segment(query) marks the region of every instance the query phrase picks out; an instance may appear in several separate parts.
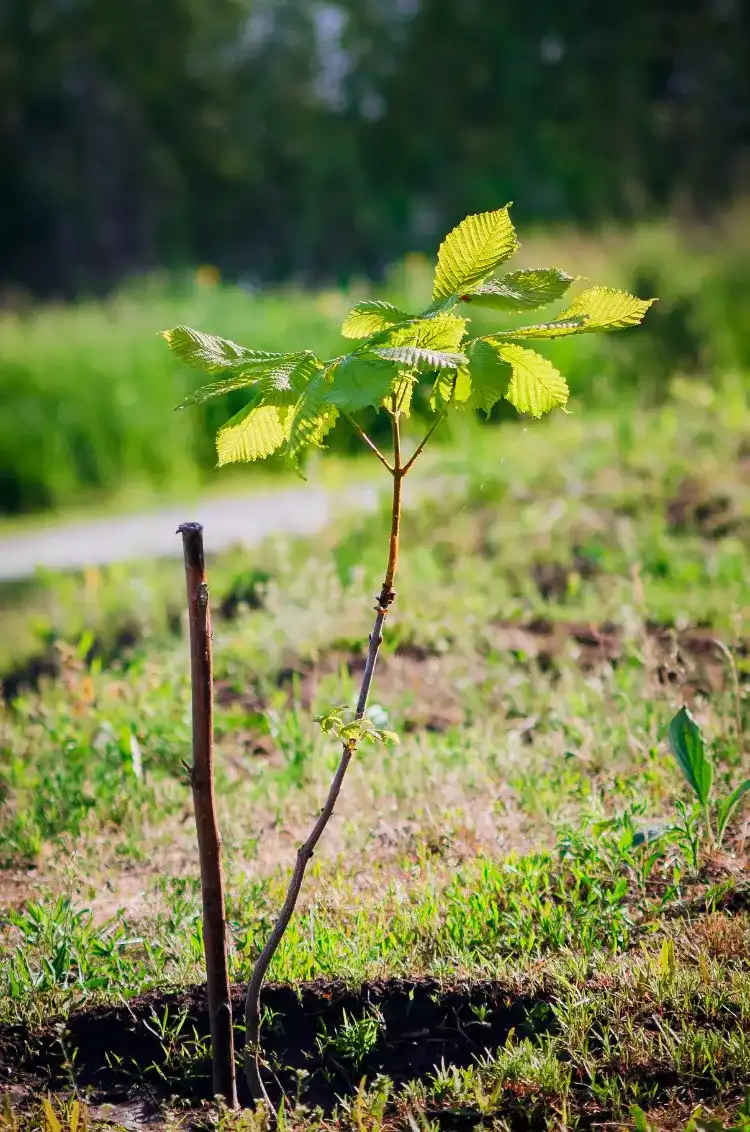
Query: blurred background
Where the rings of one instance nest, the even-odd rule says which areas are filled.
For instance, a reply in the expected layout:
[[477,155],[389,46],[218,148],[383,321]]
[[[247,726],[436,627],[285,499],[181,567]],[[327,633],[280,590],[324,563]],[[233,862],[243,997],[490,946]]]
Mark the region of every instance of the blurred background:
[[[307,346],[331,353],[353,294],[423,299],[429,288],[430,260],[442,235],[466,214],[513,202],[524,263],[552,264],[660,299],[641,332],[557,345],[574,393],[590,409],[661,401],[675,378],[712,382],[750,371],[750,207],[746,204],[750,161],[750,5],[739,0],[634,0],[621,6],[584,0],[330,0],[5,0],[0,7],[0,464],[0,513],[8,516],[92,505],[128,492],[169,493],[202,485],[212,476],[214,428],[243,402],[224,401],[176,418],[171,409],[196,379],[171,359],[157,331],[183,321],[264,348]],[[331,443],[345,453],[352,439],[340,428]]]

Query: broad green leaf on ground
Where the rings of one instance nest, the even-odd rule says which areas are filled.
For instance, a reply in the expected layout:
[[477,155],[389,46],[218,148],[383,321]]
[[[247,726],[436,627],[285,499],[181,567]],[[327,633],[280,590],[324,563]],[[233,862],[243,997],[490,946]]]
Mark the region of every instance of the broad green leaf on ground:
[[[311,363],[313,373],[318,364],[313,354],[307,351],[294,354],[281,355],[250,370],[201,387],[178,404],[177,409],[183,409],[192,405],[200,404],[210,399],[238,389],[245,388],[256,384],[268,390],[275,389],[280,391],[286,388],[292,389],[293,380],[299,393],[302,387],[300,383],[305,376],[305,363]],[[308,372],[306,377],[307,381],[312,373]]]
[[466,356],[460,353],[440,351],[416,346],[395,346],[380,348],[373,350],[373,354],[384,360],[398,363],[411,369],[417,369],[421,371],[427,371],[439,369],[455,369],[467,362]]
[[746,780],[739,786],[725,799],[717,803],[716,811],[717,829],[717,836],[720,842],[726,830],[727,825],[732,815],[742,799],[750,790],[750,780]]
[[314,376],[322,371],[321,363],[311,352],[306,352],[288,357],[284,364],[259,378],[254,397],[250,403],[226,423],[217,434],[218,465],[234,462],[262,459],[279,449],[286,441],[295,406]]
[[499,266],[512,256],[519,246],[507,207],[499,210],[469,216],[448,234],[440,246],[434,280],[433,300],[444,300],[471,291],[496,271]]
[[289,355],[248,349],[229,340],[207,334],[185,326],[178,326],[162,333],[172,352],[184,362],[204,372],[213,373],[228,369],[239,371],[261,370],[275,364]]
[[569,392],[565,379],[548,359],[529,349],[510,343],[502,343],[497,346],[498,355],[511,366],[511,377],[506,397],[518,411],[539,417],[556,407],[564,408],[567,403]]
[[346,317],[341,329],[342,335],[349,338],[363,338],[401,322],[407,321],[412,317],[392,304],[384,301],[373,300],[357,303]]
[[499,346],[491,340],[478,339],[472,345],[469,351],[470,396],[466,402],[466,407],[482,410],[488,416],[493,406],[507,394],[512,374],[509,362],[502,357]]
[[705,751],[705,745],[700,728],[689,710],[683,706],[670,722],[668,734],[671,749],[685,778],[701,804],[705,806],[710,797],[714,771],[713,766]]
[[584,331],[618,330],[639,324],[654,300],[642,300],[624,291],[603,287],[594,287],[583,292],[576,297],[567,309],[558,316],[559,321],[582,316],[585,320]]
[[515,312],[538,308],[554,302],[563,296],[573,281],[573,277],[556,268],[522,270],[507,274],[499,279],[486,282],[464,297],[464,301],[502,311]]

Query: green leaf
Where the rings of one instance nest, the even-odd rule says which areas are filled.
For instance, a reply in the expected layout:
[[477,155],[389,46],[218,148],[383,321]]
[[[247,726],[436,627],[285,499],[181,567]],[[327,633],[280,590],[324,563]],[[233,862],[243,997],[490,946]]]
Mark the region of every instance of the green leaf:
[[327,401],[342,411],[349,413],[358,411],[369,406],[378,407],[390,392],[398,378],[397,359],[388,360],[372,354],[351,354],[342,359],[333,368],[327,395]]
[[373,342],[367,344],[367,349],[406,346],[411,346],[421,349],[453,352],[458,350],[465,335],[467,319],[451,314],[442,314],[433,318],[412,320],[409,324],[393,328]]
[[550,322],[514,328],[492,336],[497,340],[518,340],[540,338],[555,338],[574,334],[621,329],[638,324],[654,300],[640,300],[626,292],[607,288],[592,288],[577,296],[568,308]]
[[290,406],[281,406],[263,403],[262,395],[258,394],[252,401],[235,415],[218,431],[216,441],[219,467],[234,462],[250,462],[267,457],[281,447],[287,438],[287,429],[292,410]]
[[647,1119],[645,1112],[636,1104],[630,1106],[630,1113],[633,1119],[635,1132],[654,1132]]
[[217,433],[217,453],[220,466],[231,462],[250,461],[264,458],[279,449],[287,440],[296,404],[304,394],[314,376],[322,371],[322,365],[310,351],[294,355],[288,355],[284,364],[265,374],[258,381],[255,395],[249,404],[228,421]]
[[743,797],[750,789],[750,780],[746,780],[725,799],[717,803],[717,838],[720,844],[730,819]]
[[549,360],[531,350],[510,343],[498,345],[498,355],[511,366],[512,374],[506,397],[520,413],[528,413],[537,418],[556,407],[564,408],[567,403],[569,392],[565,379]]
[[512,256],[519,246],[507,207],[503,209],[469,216],[448,234],[440,246],[434,280],[433,300],[443,300],[469,292],[495,272],[500,265]]
[[371,719],[364,717],[359,719],[352,717],[350,712],[345,705],[339,705],[314,720],[319,724],[324,734],[331,734],[338,738],[347,746],[353,749],[364,739],[388,745],[400,743],[398,735],[394,732],[377,728]]
[[215,373],[229,369],[238,372],[263,371],[289,355],[247,349],[229,340],[203,333],[185,326],[178,326],[162,333],[172,352],[179,358],[194,368],[210,373]]
[[490,280],[463,297],[464,301],[498,310],[512,312],[538,308],[560,299],[565,294],[574,278],[558,268],[522,270],[507,274],[498,280]]
[[183,400],[176,408],[180,410],[193,405],[200,404],[211,398],[239,389],[257,385],[269,388],[292,388],[290,382],[294,379],[298,384],[302,371],[300,369],[301,363],[311,359],[316,369],[318,364],[314,354],[308,351],[283,355],[274,355],[252,370],[203,386]]
[[250,371],[241,373],[229,378],[202,386],[183,400],[176,406],[176,410],[182,410],[191,406],[200,404],[212,398],[220,396],[235,390],[254,386],[258,380],[258,373]]
[[414,388],[418,382],[415,374],[407,370],[400,370],[389,394],[384,399],[382,403],[386,408],[391,409],[392,400],[395,396],[397,411],[409,418]]
[[330,366],[328,371],[319,371],[311,380],[296,404],[289,422],[285,453],[290,463],[296,464],[303,449],[309,446],[319,446],[327,432],[334,426],[338,415],[338,408],[329,399],[331,388],[329,380]]
[[341,328],[342,335],[349,338],[363,338],[387,328],[392,325],[409,320],[411,316],[390,303],[376,300],[358,302],[349,313]]
[[445,370],[440,371],[433,385],[429,401],[431,408],[435,411],[440,411],[450,404],[454,407],[464,407],[471,392],[471,382],[468,368],[464,366],[456,372]]
[[509,362],[503,357],[497,344],[493,340],[479,339],[472,343],[469,352],[469,367],[471,394],[466,403],[466,407],[482,410],[488,417],[493,406],[506,395],[512,375],[512,371]]
[[651,844],[659,840],[671,832],[672,827],[667,825],[647,828],[634,833],[632,841],[632,847],[636,848]]
[[705,751],[705,746],[701,731],[688,708],[683,706],[670,723],[668,733],[670,746],[684,776],[700,803],[705,807],[710,797],[714,771],[713,766]]
[[425,371],[440,369],[454,369],[466,364],[467,360],[465,355],[458,353],[440,351],[416,346],[396,346],[379,348],[372,353],[383,360],[399,363],[413,369]]
[[580,316],[586,319],[584,331],[598,331],[622,329],[640,324],[646,312],[655,300],[641,300],[624,291],[603,287],[594,287],[583,292],[575,298],[568,308],[557,317],[560,321]]
[[582,316],[566,319],[557,319],[549,322],[519,327],[500,332],[487,337],[498,342],[531,339],[551,339],[580,333],[588,329],[586,319]]

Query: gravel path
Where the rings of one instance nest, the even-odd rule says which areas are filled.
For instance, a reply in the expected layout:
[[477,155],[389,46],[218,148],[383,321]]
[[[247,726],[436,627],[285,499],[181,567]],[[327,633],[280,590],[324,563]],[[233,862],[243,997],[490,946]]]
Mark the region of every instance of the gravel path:
[[176,506],[146,514],[62,523],[0,537],[0,582],[27,577],[40,568],[63,570],[149,557],[175,557],[182,553],[182,542],[176,535],[177,526],[184,521],[196,520],[204,523],[206,552],[213,553],[238,544],[253,546],[271,535],[294,535],[311,534],[325,527],[337,512],[356,509],[373,510],[377,503],[378,492],[371,484],[363,483],[344,491],[333,493],[322,488],[305,487],[223,498],[211,498],[198,503]]

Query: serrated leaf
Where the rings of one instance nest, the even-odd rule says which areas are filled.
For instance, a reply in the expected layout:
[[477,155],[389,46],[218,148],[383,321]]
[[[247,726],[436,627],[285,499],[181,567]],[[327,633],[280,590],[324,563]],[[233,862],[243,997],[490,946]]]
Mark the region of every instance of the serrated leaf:
[[288,427],[288,434],[285,451],[287,458],[292,464],[296,464],[302,451],[307,447],[320,445],[324,436],[335,424],[338,414],[338,408],[330,401],[331,384],[328,379],[330,371],[320,371],[313,377],[295,406]]
[[584,331],[598,331],[622,329],[640,324],[646,312],[655,300],[641,300],[625,291],[602,287],[594,287],[583,292],[575,298],[568,308],[558,316],[559,321],[581,316],[585,319]]
[[519,246],[507,206],[499,210],[472,215],[466,218],[446,236],[439,249],[433,291],[433,300],[448,299],[472,290],[496,271],[499,266],[513,255]]
[[467,407],[471,393],[471,380],[468,368],[463,365],[456,373],[446,370],[440,372],[433,385],[429,401],[431,409],[438,411],[450,405],[456,408]]
[[465,407],[482,410],[488,417],[493,406],[507,394],[512,374],[510,364],[503,358],[497,345],[492,340],[478,339],[472,345],[469,351],[469,366],[471,393]]
[[220,396],[238,389],[249,388],[255,385],[258,380],[258,375],[251,372],[244,373],[203,386],[187,397],[176,406],[176,410],[183,410],[191,406],[201,404],[212,398]]
[[406,326],[395,327],[372,343],[367,345],[367,349],[406,346],[411,346],[422,349],[452,352],[457,352],[465,335],[467,319],[451,314],[442,314],[434,318],[413,320]]
[[549,322],[513,328],[487,337],[499,342],[532,339],[551,339],[580,333],[588,329],[587,321],[584,316],[578,316],[566,319],[557,319]]
[[568,308],[552,321],[534,325],[519,327],[491,336],[497,340],[551,339],[575,334],[622,329],[640,322],[653,300],[640,300],[626,292],[605,288],[592,288],[579,295]]
[[328,402],[344,412],[351,413],[369,406],[377,407],[392,389],[398,374],[395,359],[385,359],[373,354],[352,354],[340,360],[335,369],[332,380],[329,384],[327,398]]
[[668,736],[671,749],[686,780],[701,804],[705,806],[710,797],[714,771],[713,766],[705,751],[705,745],[700,728],[687,708],[683,706],[670,722]]
[[384,360],[401,364],[410,368],[425,371],[440,369],[455,369],[467,362],[466,356],[460,353],[440,351],[416,346],[396,346],[380,348],[373,350],[373,354]]
[[250,462],[267,457],[279,449],[287,438],[287,428],[293,407],[264,404],[260,396],[256,396],[251,402],[231,418],[217,433],[216,442],[219,467],[232,462]]
[[342,335],[349,338],[363,338],[401,322],[409,320],[412,316],[401,310],[391,303],[377,300],[358,302],[348,314],[341,328]]
[[393,399],[395,397],[396,411],[402,413],[406,418],[410,416],[413,391],[417,383],[416,375],[406,370],[400,370],[389,393],[383,400],[382,405],[391,411]]
[[317,366],[317,360],[310,351],[275,356],[273,360],[267,359],[251,370],[202,387],[183,400],[176,408],[181,410],[190,406],[203,403],[209,399],[239,389],[254,386],[283,389],[287,387],[291,388],[290,382],[294,374],[296,380],[300,377],[300,366],[309,359]]
[[516,312],[538,308],[558,300],[564,295],[574,278],[558,268],[522,270],[507,274],[498,280],[490,280],[463,297],[464,301],[480,306],[503,311]]
[[502,343],[497,346],[499,356],[511,366],[512,373],[506,397],[519,412],[527,413],[537,418],[556,407],[564,408],[567,403],[569,392],[565,379],[548,359],[533,351],[511,343]]
[[219,430],[216,440],[219,466],[234,462],[249,462],[266,457],[279,449],[287,439],[295,407],[313,377],[322,371],[321,364],[312,352],[305,352],[294,355],[289,355],[284,364],[259,378],[254,398]]
[[269,368],[288,355],[248,349],[231,341],[184,326],[178,326],[162,333],[171,350],[178,358],[194,368],[210,373],[216,373],[228,369],[240,372]]

